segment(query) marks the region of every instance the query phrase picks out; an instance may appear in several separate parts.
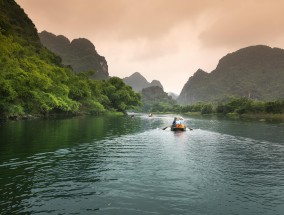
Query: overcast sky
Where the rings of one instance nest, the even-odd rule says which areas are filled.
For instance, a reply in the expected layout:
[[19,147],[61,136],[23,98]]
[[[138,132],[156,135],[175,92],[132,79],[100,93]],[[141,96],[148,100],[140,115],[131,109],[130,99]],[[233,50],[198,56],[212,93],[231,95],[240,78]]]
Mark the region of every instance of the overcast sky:
[[261,44],[275,47],[284,48],[284,0],[278,0],[142,0],[16,0],[32,20],[39,32],[45,30],[57,35],[63,35],[71,40],[77,38],[87,38],[94,44],[98,53],[106,58],[108,63],[110,76],[117,76],[121,78],[129,76],[135,72],[140,72],[150,83],[154,78],[161,82],[166,92],[174,92],[179,94],[187,80],[200,68],[209,73],[216,68],[219,59],[229,53],[248,46]]

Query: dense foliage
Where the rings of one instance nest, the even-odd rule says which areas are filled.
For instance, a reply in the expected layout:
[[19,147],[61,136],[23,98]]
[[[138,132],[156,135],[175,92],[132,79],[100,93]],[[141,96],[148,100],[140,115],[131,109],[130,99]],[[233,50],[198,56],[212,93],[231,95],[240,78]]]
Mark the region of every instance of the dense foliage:
[[68,113],[89,112],[95,114],[99,114],[108,111],[115,111],[126,112],[127,109],[132,109],[141,104],[141,100],[140,95],[132,91],[131,87],[125,85],[121,79],[114,77],[105,81],[89,80],[87,72],[77,75],[70,69],[62,66],[60,58],[43,47],[39,40],[35,27],[22,10],[14,1],[0,0],[0,8],[1,12],[0,17],[0,118],[16,118],[20,116],[33,115],[39,114],[44,115],[52,113]]
[[169,111],[172,107],[172,106],[176,104],[176,101],[170,96],[168,96],[168,94],[164,92],[162,88],[157,86],[151,86],[153,87],[144,88],[142,91],[142,103],[143,103],[142,107],[142,111],[147,112],[165,112]]
[[216,106],[214,110],[217,113],[227,114],[230,113],[244,114],[245,113],[267,113],[280,114],[284,113],[284,100],[279,100],[266,102],[257,100],[249,99],[245,97],[241,97],[239,98],[233,98],[229,101],[225,103],[221,103]]
[[224,102],[214,103],[199,103],[192,105],[181,106],[179,105],[174,105],[169,111],[182,113],[191,112],[199,112],[202,114],[209,114],[213,113],[224,114],[224,115],[233,113],[237,114],[254,113],[261,113],[284,114],[284,100],[269,101],[269,102],[262,101],[250,99],[246,97],[232,97]]
[[154,101],[145,101],[143,102],[142,111],[147,112],[167,112],[172,110],[172,108],[173,104],[169,101],[165,99],[160,99],[162,100]]
[[258,45],[241,49],[225,56],[220,60],[215,70],[208,73],[199,69],[188,81],[183,88],[178,100],[179,104],[194,104],[200,102],[219,102],[228,96],[245,97],[265,101],[280,100],[284,98],[284,50],[277,48],[271,48],[267,46]]
[[40,49],[38,53],[33,52],[32,46],[24,46],[14,41],[12,37],[6,37],[0,33],[0,45],[1,49],[0,56],[0,112],[3,117],[10,117],[36,113],[46,114],[56,112],[68,112],[75,113],[83,110],[98,114],[107,110],[111,110],[125,112],[127,108],[132,108],[140,104],[140,95],[132,91],[132,89],[124,84],[121,79],[115,77],[105,81],[90,80],[85,74],[77,75],[73,74],[70,70],[59,65],[58,59],[56,56],[44,49]]
[[104,80],[109,78],[107,61],[104,57],[99,55],[96,50],[92,42],[84,38],[75,39],[70,42],[68,38],[67,38],[62,35],[57,36],[53,34],[46,31],[44,31],[38,34],[41,42],[44,46],[54,53],[62,58],[62,63],[65,65],[71,66],[73,70],[77,73],[87,71],[89,70],[94,72],[91,77],[95,79]]

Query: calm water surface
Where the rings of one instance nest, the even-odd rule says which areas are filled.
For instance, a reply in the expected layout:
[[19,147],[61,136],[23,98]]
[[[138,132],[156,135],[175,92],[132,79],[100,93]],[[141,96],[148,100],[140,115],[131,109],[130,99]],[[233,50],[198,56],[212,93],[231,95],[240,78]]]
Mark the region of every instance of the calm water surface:
[[142,115],[131,118],[127,117],[81,118],[13,122],[0,126],[0,214],[110,214],[119,215],[152,214],[235,215],[284,215],[284,125],[261,122],[248,122],[236,120],[184,118],[195,129],[184,132],[173,132],[161,129],[172,122],[174,116],[168,115],[155,116],[151,118]]

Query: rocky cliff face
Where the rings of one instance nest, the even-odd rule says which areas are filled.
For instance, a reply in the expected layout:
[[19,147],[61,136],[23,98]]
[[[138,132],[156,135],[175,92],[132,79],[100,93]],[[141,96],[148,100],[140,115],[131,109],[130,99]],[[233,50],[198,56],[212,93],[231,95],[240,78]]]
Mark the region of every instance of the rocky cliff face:
[[163,89],[158,86],[153,86],[146,88],[142,89],[141,95],[142,99],[143,107],[142,105],[142,110],[147,112],[150,111],[158,111],[165,110],[166,108],[176,104],[176,101],[170,96],[166,93],[163,90]]
[[140,73],[136,72],[131,75],[131,76],[124,78],[123,79],[124,83],[130,86],[137,92],[141,92],[143,90],[141,89],[147,88],[151,86],[157,86],[163,89],[163,87],[161,83],[157,80],[153,80],[150,84],[146,79],[146,78],[141,75]]
[[44,32],[39,33],[39,37],[43,45],[53,52],[61,57],[64,65],[70,65],[75,72],[92,71],[96,72],[93,78],[100,79],[106,79],[109,77],[108,68],[107,62],[104,57],[99,55],[96,50],[94,45],[88,40],[84,38],[75,39],[71,42],[65,37],[61,35],[57,36],[53,34],[46,31],[42,31]]
[[224,56],[219,62],[215,70],[209,73],[199,70],[190,78],[183,88],[178,100],[179,103],[184,104],[193,104],[198,102],[219,101],[228,96],[244,96],[256,99],[265,100],[284,99],[284,50],[277,48],[271,48],[267,46],[259,45],[244,48]]
[[168,94],[163,91],[163,89],[158,86],[153,86],[146,88],[142,89],[142,98],[146,99],[147,100],[152,100],[165,97],[168,97]]
[[163,88],[163,87],[161,83],[159,83],[161,82],[157,80],[153,80],[149,85],[150,87],[153,86],[157,86],[161,88],[162,90]]
[[[208,86],[210,81],[209,74],[204,71],[200,69],[198,69],[196,73],[191,77],[189,79],[183,88],[180,95],[179,95],[178,99],[177,99],[179,103],[186,104],[193,104],[198,102],[203,99],[205,99],[203,95],[203,94],[206,90]],[[207,95],[206,92],[205,95]]]

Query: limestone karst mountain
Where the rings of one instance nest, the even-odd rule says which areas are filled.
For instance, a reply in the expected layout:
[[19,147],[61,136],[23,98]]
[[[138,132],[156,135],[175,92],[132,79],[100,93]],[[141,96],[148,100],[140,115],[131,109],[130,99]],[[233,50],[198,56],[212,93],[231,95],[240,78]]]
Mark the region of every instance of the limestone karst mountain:
[[210,73],[207,73],[200,69],[190,78],[184,86],[178,100],[179,104],[193,104],[198,102],[219,101],[229,96],[245,96],[251,98],[268,101],[271,100],[284,98],[284,50],[279,48],[273,48],[262,45],[257,45],[244,48],[232,53],[228,54],[221,59],[220,60],[215,70]]
[[157,80],[153,80],[150,84],[146,79],[146,78],[142,76],[139,72],[136,72],[131,75],[131,76],[123,78],[123,80],[126,84],[130,86],[137,92],[141,92],[143,88],[147,88],[153,86],[157,86],[163,89],[163,87],[161,83]]
[[163,109],[164,111],[169,107],[176,104],[177,103],[176,100],[175,100],[165,92],[164,91],[161,87],[157,86],[149,86],[151,87],[143,88],[141,93],[142,97],[142,104],[143,102],[142,110],[145,111],[158,111]]
[[73,39],[70,43],[69,39],[64,36],[60,35],[57,36],[53,34],[46,31],[39,33],[40,42],[50,50],[62,58],[62,63],[65,65],[71,66],[75,72],[91,71],[95,71],[94,78],[99,79],[107,79],[109,76],[108,69],[108,65],[106,59],[102,56],[98,54],[96,50],[94,45],[88,40],[84,38]]

